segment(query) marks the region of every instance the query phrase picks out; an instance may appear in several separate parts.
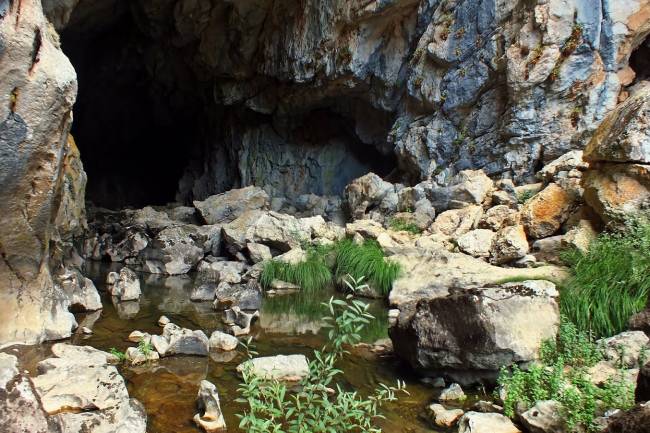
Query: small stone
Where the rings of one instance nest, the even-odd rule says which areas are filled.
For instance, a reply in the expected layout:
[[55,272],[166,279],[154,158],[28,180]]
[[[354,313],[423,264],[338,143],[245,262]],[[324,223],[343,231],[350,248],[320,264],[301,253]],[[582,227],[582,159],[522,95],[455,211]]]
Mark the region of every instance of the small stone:
[[495,264],[504,264],[524,257],[529,251],[529,246],[524,228],[521,224],[516,226],[510,226],[502,228],[497,234],[494,239],[491,248],[491,261]]
[[480,400],[472,406],[472,410],[477,412],[488,413],[503,413],[503,407],[496,404],[492,402],[483,400]]
[[163,315],[162,317],[161,315],[157,322],[159,326],[163,327],[171,322],[169,318],[168,317]]
[[212,333],[209,340],[210,349],[216,349],[224,351],[231,351],[237,348],[239,341],[236,337],[217,330]]
[[154,360],[158,360],[159,356],[158,352],[153,350],[149,351],[145,354],[139,348],[135,347],[129,347],[126,352],[126,357],[129,362],[133,365],[137,365],[145,363]]
[[128,339],[131,342],[138,343],[149,334],[136,330],[134,330],[129,334]]
[[533,433],[562,433],[567,431],[564,421],[564,417],[562,413],[562,407],[557,401],[551,400],[539,401],[531,408],[523,413],[520,417],[521,422],[528,432]]
[[80,328],[82,333],[82,334],[87,335],[92,335],[93,333],[93,331],[89,328],[84,326]]
[[154,349],[158,352],[161,357],[164,357],[169,347],[169,342],[163,337],[159,335],[153,335],[151,338],[151,343]]
[[447,409],[440,404],[431,404],[427,409],[433,421],[437,426],[449,428],[456,424],[456,422],[464,415],[464,411],[460,409]]
[[194,420],[197,425],[208,433],[223,431],[227,428],[220,405],[218,393],[215,385],[208,381],[202,380],[198,391],[197,402],[199,413],[194,416]]
[[460,385],[455,382],[448,387],[443,390],[437,400],[444,401],[453,401],[451,400],[460,401],[465,400],[466,396]]

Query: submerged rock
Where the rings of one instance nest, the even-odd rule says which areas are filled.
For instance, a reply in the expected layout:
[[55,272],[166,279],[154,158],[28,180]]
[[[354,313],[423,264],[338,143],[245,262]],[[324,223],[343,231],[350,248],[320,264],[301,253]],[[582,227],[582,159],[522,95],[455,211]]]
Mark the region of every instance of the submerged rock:
[[226,430],[226,424],[221,409],[219,401],[219,397],[216,386],[207,380],[202,380],[199,389],[197,399],[197,406],[200,412],[194,416],[195,423],[206,432],[211,433]]

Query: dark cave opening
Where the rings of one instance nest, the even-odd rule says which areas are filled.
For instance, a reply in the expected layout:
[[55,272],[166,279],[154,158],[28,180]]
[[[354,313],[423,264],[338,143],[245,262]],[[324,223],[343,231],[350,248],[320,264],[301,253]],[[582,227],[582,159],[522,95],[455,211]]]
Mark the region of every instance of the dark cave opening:
[[74,110],[74,120],[71,132],[80,150],[88,179],[86,198],[95,205],[108,208],[137,207],[165,204],[174,201],[177,185],[189,158],[188,149],[198,142],[198,132],[193,94],[189,93],[178,99],[152,77],[156,72],[149,69],[150,63],[141,59],[152,54],[149,50],[152,43],[139,29],[133,15],[124,2],[117,2],[111,12],[114,16],[91,29],[84,21],[75,27],[74,16],[70,26],[61,34],[62,47],[74,66],[78,77],[78,95]]
[[631,54],[629,65],[636,72],[635,82],[637,82],[650,79],[650,37],[645,39]]
[[296,200],[301,194],[340,195],[348,182],[371,171],[381,176],[388,176],[397,166],[394,154],[386,145],[386,138],[393,121],[393,114],[372,107],[357,95],[336,95],[280,114],[256,112],[242,102],[226,105],[212,94],[219,83],[232,81],[233,77],[207,74],[196,63],[192,44],[178,46],[174,39],[174,27],[165,22],[149,22],[139,2],[116,1],[85,3],[74,11],[69,24],[61,34],[62,47],[77,71],[79,87],[72,129],[88,178],[86,200],[97,206],[113,209],[175,203],[190,205],[192,201],[233,188],[251,185],[263,187],[273,195]]

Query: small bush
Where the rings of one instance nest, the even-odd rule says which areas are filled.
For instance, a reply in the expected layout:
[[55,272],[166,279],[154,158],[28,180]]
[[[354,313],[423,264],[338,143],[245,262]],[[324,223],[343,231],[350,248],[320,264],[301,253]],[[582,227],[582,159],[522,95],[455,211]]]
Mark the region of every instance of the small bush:
[[650,290],[650,224],[643,222],[629,222],[622,232],[601,234],[591,245],[588,252],[584,254],[577,250],[566,251],[562,257],[571,267],[571,275],[561,291],[561,312],[582,331],[591,332],[597,337],[606,337],[624,331],[631,316],[645,308]]
[[311,248],[307,250],[307,256],[305,261],[295,264],[286,263],[276,260],[270,260],[266,262],[260,277],[260,282],[263,287],[270,287],[272,280],[279,280],[298,285],[304,290],[309,291],[319,290],[326,287],[332,283],[332,273],[326,262],[327,249],[319,248]]
[[[246,412],[238,415],[240,419],[239,428],[251,433],[284,432],[290,433],[321,432],[380,433],[381,429],[377,428],[373,425],[375,419],[381,417],[379,410],[385,402],[396,400],[396,392],[405,391],[403,382],[398,381],[397,386],[391,387],[381,384],[372,396],[364,397],[354,391],[346,391],[338,384],[334,385],[334,379],[342,373],[334,365],[347,353],[345,347],[359,342],[361,329],[369,323],[372,317],[367,311],[368,305],[356,300],[352,300],[350,295],[344,300],[331,299],[324,305],[332,316],[325,319],[329,328],[329,343],[320,351],[315,351],[313,359],[309,362],[309,374],[300,383],[299,392],[291,392],[286,384],[275,380],[264,380],[248,370],[242,371],[243,381],[238,390],[241,397],[237,401],[247,406]],[[247,353],[251,356],[256,353],[246,346]]]
[[628,409],[634,405],[634,385],[625,380],[625,371],[621,370],[618,375],[611,378],[601,387],[594,385],[587,374],[589,368],[603,358],[599,349],[588,335],[580,331],[570,322],[563,320],[557,340],[545,341],[540,352],[540,364],[533,365],[525,372],[516,366],[511,369],[503,368],[499,376],[498,383],[505,392],[504,405],[504,413],[510,417],[515,417],[517,410],[528,409],[540,400],[554,400],[560,403],[562,414],[569,432],[585,431],[594,432],[598,430],[594,420],[608,409]]
[[390,220],[389,226],[392,230],[399,231],[405,231],[412,234],[419,234],[423,232],[417,225],[402,218],[397,217]]
[[385,259],[383,252],[378,243],[374,241],[366,240],[363,244],[359,245],[351,240],[347,239],[338,243],[335,247],[336,254],[335,275],[339,281],[349,275],[356,279],[366,276],[369,285],[383,295],[387,295],[390,291],[395,280],[399,275],[400,271],[400,264]]

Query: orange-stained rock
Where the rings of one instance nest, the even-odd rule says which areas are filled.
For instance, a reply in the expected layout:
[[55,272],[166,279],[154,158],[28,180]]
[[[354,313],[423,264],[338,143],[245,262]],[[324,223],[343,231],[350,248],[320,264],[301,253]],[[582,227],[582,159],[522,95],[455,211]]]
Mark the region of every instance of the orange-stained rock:
[[524,206],[521,212],[522,222],[528,235],[537,239],[547,237],[553,235],[569,217],[576,204],[576,197],[572,194],[555,183],[551,183],[527,202]]
[[620,221],[626,215],[637,214],[641,212],[650,215],[650,165],[615,163],[601,163],[592,170],[588,170],[583,179],[584,198],[588,205],[592,207],[605,222]]

